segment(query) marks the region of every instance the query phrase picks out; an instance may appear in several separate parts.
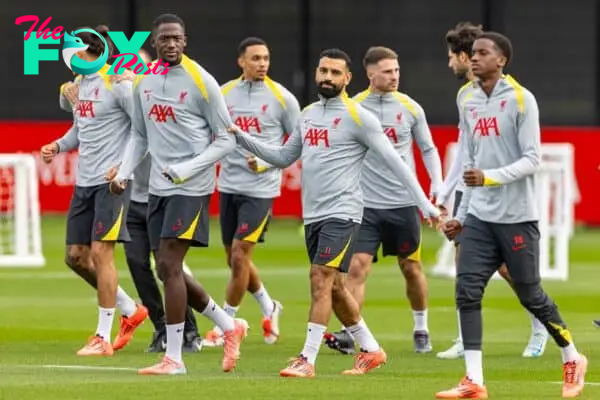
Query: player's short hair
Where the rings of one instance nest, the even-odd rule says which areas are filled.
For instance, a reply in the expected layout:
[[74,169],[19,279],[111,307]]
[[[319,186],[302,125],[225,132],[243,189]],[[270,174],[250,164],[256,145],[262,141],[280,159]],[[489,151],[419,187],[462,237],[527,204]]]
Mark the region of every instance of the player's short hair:
[[491,40],[507,59],[506,65],[508,65],[512,57],[513,53],[512,44],[510,40],[504,35],[497,32],[493,32],[485,32],[477,38],[480,39],[486,39]]
[[248,37],[244,39],[243,39],[238,46],[238,55],[240,56],[244,54],[246,52],[247,48],[252,46],[259,45],[267,46],[268,47],[266,42],[262,39],[257,37]]
[[[88,32],[80,32],[75,35],[83,41],[83,43],[89,46],[86,51],[94,55],[99,56],[105,51],[105,46],[101,39],[97,36],[92,33]],[[112,41],[108,35],[109,30],[108,26],[104,25],[98,25],[94,30],[103,37],[107,44],[109,49],[109,60],[113,59],[111,58],[114,51],[114,45]],[[91,29],[88,27],[82,27],[84,28]]]
[[351,59],[349,55],[347,53],[340,49],[334,48],[330,48],[332,49],[326,49],[321,52],[319,56],[319,59],[326,57],[328,58],[344,60],[348,69],[352,68],[351,67]]
[[459,55],[462,51],[471,56],[474,41],[483,33],[482,25],[476,25],[471,22],[459,22],[455,27],[446,33],[445,40],[449,50],[453,53]]
[[174,14],[170,14],[166,13],[168,14],[162,14],[155,18],[152,24],[152,30],[155,31],[160,25],[168,23],[176,23],[180,25],[184,31],[185,29],[185,25],[182,19],[176,15]]
[[381,46],[375,46],[369,48],[366,53],[363,59],[363,65],[366,69],[369,65],[373,65],[378,63],[382,60],[390,59],[394,60],[398,60],[398,54],[393,50],[389,48]]

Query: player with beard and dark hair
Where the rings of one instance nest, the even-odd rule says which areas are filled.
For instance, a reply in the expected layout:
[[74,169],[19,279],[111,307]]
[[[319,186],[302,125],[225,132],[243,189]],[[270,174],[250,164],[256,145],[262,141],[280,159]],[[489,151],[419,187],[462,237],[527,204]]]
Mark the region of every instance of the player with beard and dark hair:
[[315,363],[332,311],[354,337],[361,350],[357,355],[353,369],[342,372],[347,375],[362,375],[385,363],[387,357],[360,315],[358,305],[346,287],[344,275],[347,271],[361,223],[364,205],[360,182],[363,161],[368,150],[376,152],[394,174],[407,188],[427,218],[437,221],[439,212],[423,192],[415,175],[394,149],[376,117],[347,95],[345,90],[351,79],[349,55],[338,49],[328,49],[321,53],[315,76],[320,100],[304,109],[290,138],[284,146],[270,145],[257,140],[236,127],[235,134],[238,143],[257,156],[279,168],[285,168],[300,158],[302,162],[302,198],[306,248],[311,263],[310,278],[312,300],[304,348],[288,367],[279,372],[281,376],[309,378],[315,375]]

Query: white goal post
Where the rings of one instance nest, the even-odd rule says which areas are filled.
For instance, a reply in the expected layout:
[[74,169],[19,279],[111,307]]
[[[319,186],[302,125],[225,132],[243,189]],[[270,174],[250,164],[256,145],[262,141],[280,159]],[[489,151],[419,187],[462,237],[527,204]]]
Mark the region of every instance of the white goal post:
[[42,250],[40,214],[38,187],[39,183],[38,178],[36,159],[31,154],[0,154],[0,267],[41,267],[46,265]]
[[[536,191],[540,217],[539,223],[540,235],[540,274],[542,279],[567,281],[569,276],[569,242],[574,232],[574,206],[579,200],[579,195],[576,180],[574,165],[574,147],[568,143],[543,143],[542,148],[542,160],[536,181]],[[451,278],[455,277],[454,244],[446,240],[438,251],[436,264],[432,270],[432,275]],[[456,149],[456,142],[449,145],[446,161],[447,170],[454,157]],[[499,274],[495,274],[493,278],[498,278]]]

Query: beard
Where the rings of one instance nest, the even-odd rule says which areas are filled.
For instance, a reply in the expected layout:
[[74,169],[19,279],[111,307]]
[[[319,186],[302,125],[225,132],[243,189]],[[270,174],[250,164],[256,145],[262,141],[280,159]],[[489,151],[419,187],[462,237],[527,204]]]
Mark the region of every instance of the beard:
[[[322,82],[318,84],[318,93],[324,97],[328,99],[338,96],[341,92],[343,88],[342,86],[338,87],[334,85],[329,82]],[[323,86],[321,86],[325,83],[327,83],[332,85],[331,87]]]

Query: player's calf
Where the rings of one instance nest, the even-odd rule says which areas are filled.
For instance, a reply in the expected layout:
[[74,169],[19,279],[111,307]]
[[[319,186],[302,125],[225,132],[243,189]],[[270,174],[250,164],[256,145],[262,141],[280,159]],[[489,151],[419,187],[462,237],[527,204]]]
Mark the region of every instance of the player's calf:
[[410,302],[414,320],[413,339],[415,352],[420,353],[428,353],[432,351],[432,347],[429,335],[428,322],[427,297],[427,281],[420,262],[412,259],[399,259],[400,267],[406,281],[406,294]]

